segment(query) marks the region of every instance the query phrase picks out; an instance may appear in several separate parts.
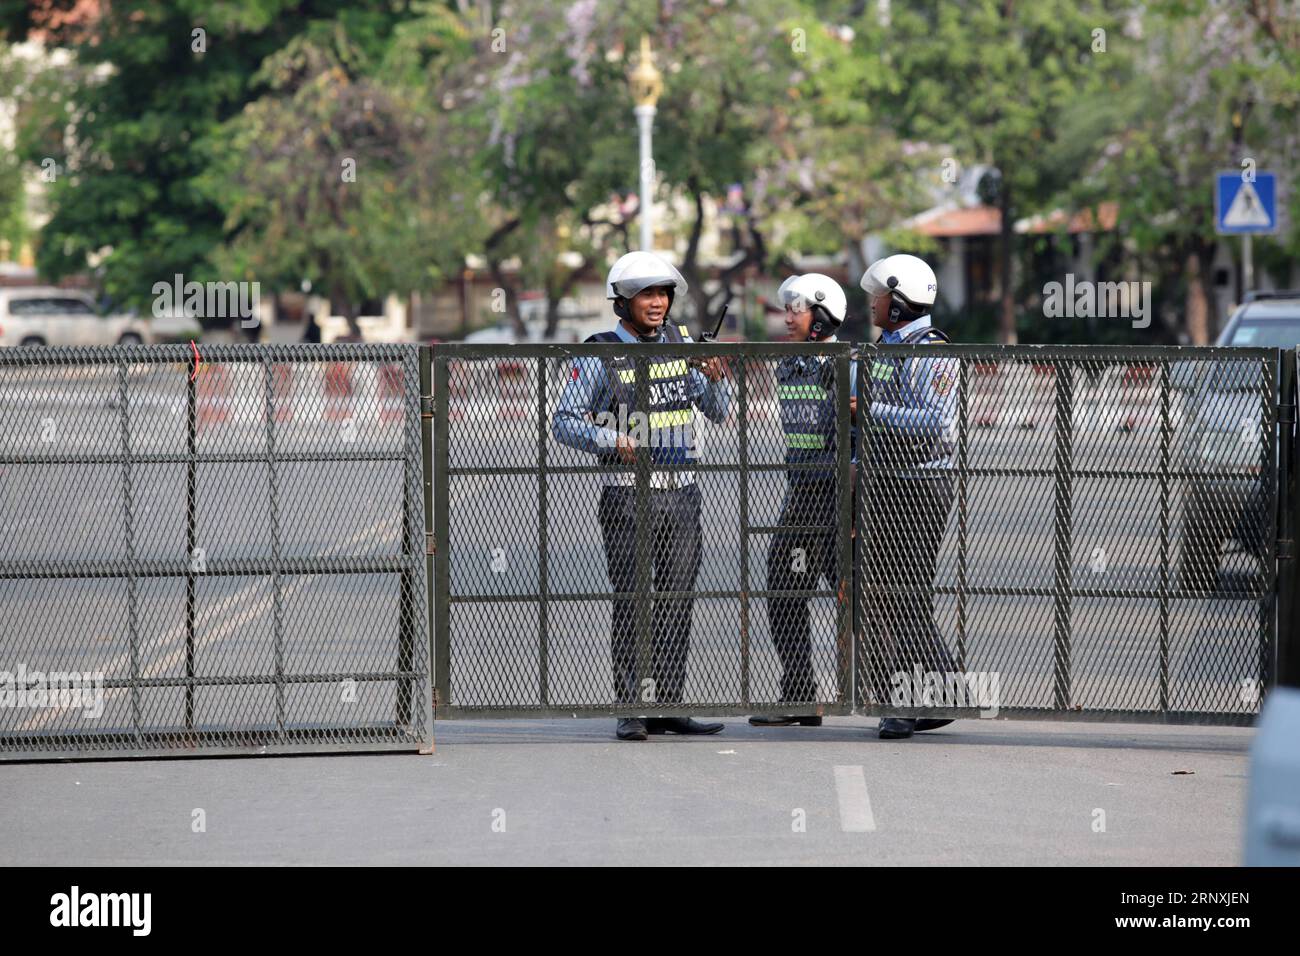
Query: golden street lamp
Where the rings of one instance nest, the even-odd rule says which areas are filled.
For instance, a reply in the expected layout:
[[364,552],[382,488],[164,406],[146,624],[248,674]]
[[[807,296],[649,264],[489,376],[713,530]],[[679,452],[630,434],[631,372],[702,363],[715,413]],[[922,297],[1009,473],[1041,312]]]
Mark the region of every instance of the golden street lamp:
[[662,91],[663,85],[661,74],[653,62],[648,35],[642,35],[639,58],[629,78],[635,105],[634,112],[639,126],[640,171],[641,249],[652,252],[653,244],[653,226],[651,214],[651,195],[654,183],[654,162],[652,156],[652,130],[657,101]]

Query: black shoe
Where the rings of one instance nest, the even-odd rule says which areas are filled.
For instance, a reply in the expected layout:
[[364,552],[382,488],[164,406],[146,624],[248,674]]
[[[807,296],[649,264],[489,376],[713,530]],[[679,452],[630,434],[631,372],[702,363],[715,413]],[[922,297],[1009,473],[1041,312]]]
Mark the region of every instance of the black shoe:
[[915,731],[919,732],[938,729],[954,722],[954,719],[942,719],[920,718],[915,721]]
[[758,727],[775,727],[797,725],[816,727],[822,725],[822,717],[814,715],[799,716],[779,715],[756,715],[749,718],[749,724]]
[[616,737],[621,740],[630,740],[643,741],[647,739],[647,728],[644,720],[637,718],[620,718],[617,724]]
[[721,732],[725,728],[723,723],[702,723],[690,718],[670,717],[668,718],[652,718],[646,721],[646,729],[649,734],[664,734],[669,733],[687,735],[709,735]]
[[904,718],[884,717],[880,722],[878,729],[880,739],[904,739],[909,738],[913,735],[917,721],[913,719]]

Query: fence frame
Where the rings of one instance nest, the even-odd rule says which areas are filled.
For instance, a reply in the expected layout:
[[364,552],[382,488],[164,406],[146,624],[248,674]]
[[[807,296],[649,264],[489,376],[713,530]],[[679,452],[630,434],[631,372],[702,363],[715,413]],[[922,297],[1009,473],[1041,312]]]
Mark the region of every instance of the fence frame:
[[[965,465],[970,435],[967,378],[970,361],[960,361],[957,464],[958,586],[933,586],[932,595],[955,593],[958,603],[957,662],[964,667],[965,599],[973,593],[1054,598],[1053,631],[1057,664],[1052,708],[999,706],[997,718],[1038,720],[1205,725],[1252,726],[1257,714],[1168,709],[1169,600],[1184,595],[1169,586],[1169,480],[1173,478],[1220,475],[1171,467],[1169,370],[1175,362],[1260,361],[1265,372],[1265,389],[1261,396],[1265,443],[1264,458],[1272,467],[1259,478],[1270,494],[1264,513],[1273,518],[1265,537],[1267,552],[1263,577],[1268,584],[1258,592],[1221,590],[1215,596],[1254,597],[1259,603],[1258,629],[1260,670],[1266,677],[1262,691],[1276,685],[1280,568],[1278,558],[1279,423],[1285,411],[1280,381],[1296,354],[1270,348],[1161,346],[949,344],[941,343],[908,346],[877,343],[861,346],[864,353],[910,357],[980,359],[1005,357],[1023,363],[1062,363],[1067,367],[1086,362],[1158,363],[1160,375],[1161,465],[1161,586],[1154,592],[1075,587],[1071,575],[1074,478],[1133,476],[1133,472],[1120,469],[1073,469],[1073,394],[1068,378],[1056,373],[1053,411],[1055,466],[1049,469],[1016,469],[1015,475],[1054,478],[1054,585],[1050,588],[969,588],[966,584],[967,477],[980,472]],[[1160,601],[1160,690],[1162,706],[1156,710],[1096,709],[1069,706],[1072,650],[1071,604],[1074,597],[1154,598]],[[979,708],[937,707],[903,707],[863,704],[864,687],[856,687],[855,713],[872,716],[979,718]],[[858,465],[859,494],[864,498],[868,470]],[[854,651],[861,652],[867,643],[858,628]],[[854,600],[858,616],[866,612],[859,601]]]
[[[413,617],[417,610],[432,606],[422,582],[418,539],[423,520],[421,502],[411,496],[420,441],[413,393],[406,398],[401,452],[287,452],[278,450],[273,398],[274,365],[316,362],[397,363],[414,383],[420,369],[416,346],[346,344],[344,345],[207,345],[198,352],[207,365],[251,364],[263,368],[266,441],[265,452],[228,453],[198,451],[197,377],[194,349],[184,345],[143,345],[0,349],[0,369],[30,366],[40,368],[106,367],[116,370],[120,452],[107,454],[0,455],[0,465],[65,464],[122,464],[127,557],[124,561],[0,561],[0,579],[111,578],[126,580],[131,676],[103,680],[103,690],[131,689],[133,727],[121,731],[134,736],[135,746],[95,745],[95,739],[120,730],[0,734],[0,763],[9,761],[392,751],[429,751],[433,745],[433,716],[430,695],[416,691],[431,685],[433,657],[426,658],[423,669],[415,669],[413,651],[424,624]],[[333,461],[403,461],[401,553],[392,556],[286,558],[281,555],[277,465],[287,462]],[[290,675],[284,672],[282,578],[296,574],[348,574],[378,572],[400,574],[400,619],[396,661],[390,671]],[[195,674],[196,581],[199,577],[252,576],[273,578],[274,674],[204,677]],[[272,557],[265,559],[226,558],[208,560],[204,571],[195,572],[197,465],[210,463],[264,463],[269,471]],[[133,551],[132,467],[149,464],[185,464],[186,472],[185,558],[139,562]],[[297,728],[285,726],[285,687],[294,684],[348,681],[397,681],[397,703],[393,727],[332,725]],[[169,365],[194,372],[185,388],[185,452],[142,454],[132,452],[128,369]],[[137,588],[141,578],[185,578],[185,677],[141,677]],[[276,728],[267,731],[248,727],[201,729],[194,725],[194,689],[206,686],[228,687],[270,683],[276,687]],[[140,690],[176,686],[185,688],[184,730],[142,730]],[[44,568],[33,574],[32,563]]]
[[[998,718],[1070,721],[1248,726],[1256,714],[1169,709],[1169,602],[1181,593],[1169,583],[1170,481],[1197,473],[1175,466],[1171,451],[1170,368],[1178,361],[1261,360],[1266,374],[1261,409],[1268,472],[1260,474],[1269,494],[1267,514],[1280,516],[1279,455],[1295,445],[1278,434],[1287,411],[1279,399],[1288,373],[1294,383],[1296,353],[1263,348],[1139,346],[1016,346],[977,344],[886,345],[839,343],[815,345],[780,343],[517,345],[508,346],[440,345],[432,347],[434,371],[432,456],[435,542],[447,542],[449,474],[517,473],[528,469],[449,468],[447,362],[512,357],[535,360],[540,481],[549,473],[599,471],[595,468],[546,466],[546,359],[634,353],[638,359],[681,356],[686,350],[710,357],[758,358],[808,353],[833,355],[837,363],[838,409],[847,409],[850,360],[869,361],[874,354],[1045,362],[1154,363],[1159,372],[1160,471],[1161,528],[1159,537],[1161,583],[1154,591],[1076,587],[1071,579],[1073,479],[1133,474],[1119,469],[1074,469],[1072,392],[1068,376],[1056,376],[1054,405],[1054,467],[1042,471],[1056,482],[1054,584],[1050,589],[997,589],[1054,597],[1053,628],[1058,665],[1053,707],[999,707]],[[1069,706],[1072,650],[1071,602],[1074,597],[1154,598],[1160,602],[1160,709],[1083,709]],[[860,559],[852,534],[854,485],[862,505],[867,468],[852,469],[842,453],[838,468],[841,502],[838,554],[841,582],[848,582],[854,597],[839,604],[837,640],[844,640],[847,622],[849,638],[837,667],[839,700],[817,706],[817,713],[946,717],[977,717],[978,708],[894,708],[864,703],[859,682],[862,623],[854,567]],[[434,624],[436,718],[612,716],[618,706],[454,705],[450,696],[450,555],[444,546],[431,557],[434,603],[440,611]],[[969,507],[967,479],[979,470],[967,468],[970,361],[960,362],[957,514],[959,550],[957,586],[934,586],[932,594],[954,593],[958,600],[957,660],[965,665],[965,598],[990,589],[966,586]],[[1296,563],[1278,550],[1280,528],[1276,522],[1266,532],[1266,590],[1220,593],[1259,601],[1259,656],[1267,687],[1277,682],[1278,613],[1291,613],[1278,601],[1284,570]],[[748,473],[784,466],[747,463],[746,397],[743,361],[736,364],[739,465],[693,465],[678,470],[741,472],[742,540],[773,529],[749,526],[746,492]],[[739,715],[782,711],[782,705],[742,701],[736,706],[693,704],[652,707],[651,716]],[[741,666],[748,673],[748,625],[752,599],[768,593],[748,590],[748,547],[742,547]],[[540,593],[507,599],[542,601],[541,628],[545,628],[546,579],[545,495],[543,490],[539,525]],[[840,450],[848,449],[848,415],[836,414]],[[689,592],[706,599],[730,593]]]
[[[2,741],[66,745],[0,750],[0,761],[234,755],[432,749],[434,718],[612,716],[620,705],[460,706],[450,700],[450,572],[448,494],[452,474],[513,473],[529,469],[450,469],[448,361],[512,357],[535,360],[539,481],[539,593],[506,600],[538,600],[542,689],[547,687],[546,635],[548,602],[564,597],[548,592],[545,481],[550,474],[600,472],[600,466],[549,466],[546,360],[627,353],[617,344],[486,346],[208,346],[201,351],[204,362],[260,365],[267,412],[265,452],[229,453],[199,451],[197,381],[185,386],[185,451],[143,455],[132,451],[129,369],[143,365],[192,366],[193,354],[187,346],[123,346],[108,348],[0,349],[0,367],[102,366],[116,372],[120,451],[77,455],[4,455],[0,465],[55,464],[121,465],[127,556],[125,560],[41,562],[48,567],[35,576],[19,562],[0,562],[0,579],[117,577],[126,581],[132,676],[104,681],[104,689],[131,689],[134,747],[78,747],[87,734],[61,732],[4,737]],[[1268,516],[1266,591],[1239,593],[1259,601],[1259,656],[1266,691],[1280,681],[1300,684],[1300,635],[1297,630],[1295,589],[1300,583],[1295,536],[1300,526],[1300,445],[1295,436],[1298,350],[1101,346],[882,345],[757,343],[684,344],[634,345],[631,350],[641,369],[650,359],[694,354],[747,360],[820,353],[836,361],[836,407],[848,408],[850,363],[879,354],[1014,358],[1018,361],[1155,363],[1158,370],[1160,436],[1161,583],[1154,593],[1078,588],[1070,581],[1071,481],[1077,477],[1107,477],[1108,469],[1073,470],[1069,376],[1056,378],[1054,468],[1044,470],[1057,482],[1053,618],[1056,655],[1065,665],[1050,708],[1000,707],[999,718],[1067,721],[1250,726],[1256,714],[1168,710],[1168,601],[1178,593],[1169,586],[1169,481],[1186,473],[1173,465],[1170,449],[1170,369],[1176,361],[1257,360],[1264,362],[1266,390],[1262,395]],[[236,679],[197,676],[195,669],[196,574],[188,560],[140,562],[134,555],[133,466],[149,464],[185,464],[186,555],[196,548],[197,465],[233,462],[264,462],[270,470],[272,557],[258,562],[237,559],[211,560],[206,576],[263,574],[274,579],[275,674]],[[367,558],[284,558],[280,553],[277,465],[284,462],[361,460],[369,458],[403,461],[401,554]],[[279,450],[272,406],[275,365],[306,361],[401,362],[406,382],[418,382],[418,395],[407,395],[402,453],[298,452]],[[378,571],[400,573],[401,635],[393,670],[377,674],[285,675],[283,667],[281,578],[292,574],[366,573]],[[1075,597],[1153,597],[1161,602],[1161,708],[1154,710],[1070,709],[1070,601]],[[771,595],[749,587],[749,538],[779,529],[749,522],[749,475],[787,469],[784,463],[750,463],[745,361],[734,362],[737,411],[737,463],[674,466],[674,470],[733,472],[740,476],[741,589],[687,592],[696,597],[739,599],[742,699],[727,706],[708,704],[654,705],[654,716],[774,714],[784,705],[749,700],[751,602]],[[881,708],[862,704],[856,657],[862,644],[853,497],[865,482],[866,470],[851,468],[848,415],[837,413],[839,522],[835,532],[838,581],[852,599],[839,601],[836,616],[838,699],[817,705],[818,714],[876,714]],[[376,727],[286,728],[283,696],[288,683],[377,678],[398,680],[396,724],[421,717],[424,733],[413,735],[395,726],[390,740],[376,740]],[[185,579],[185,677],[140,677],[138,581],[159,576]],[[271,730],[194,728],[195,687],[273,682],[276,687],[277,728]],[[956,499],[959,584],[933,589],[958,595],[956,651],[964,664],[967,584],[968,476],[968,361],[960,364]],[[186,730],[154,733],[141,728],[140,690],[168,686],[184,687]],[[974,717],[973,708],[890,708],[892,714]],[[640,651],[646,651],[647,568],[642,566]],[[412,668],[414,645],[427,638],[427,672]],[[644,458],[636,470],[638,497],[646,501],[649,468]],[[608,601],[608,593],[577,596]],[[421,686],[432,692],[411,699]]]
[[[598,474],[604,470],[600,465],[553,466],[546,464],[546,445],[551,439],[546,415],[546,361],[631,354],[637,363],[638,388],[646,388],[645,364],[656,358],[680,358],[684,355],[736,359],[737,463],[657,466],[660,470],[740,474],[741,585],[738,591],[684,591],[695,598],[739,598],[741,620],[741,701],[718,704],[640,705],[647,716],[733,715],[782,712],[782,704],[749,700],[749,622],[753,600],[775,592],[751,590],[748,580],[748,539],[753,535],[774,533],[779,526],[750,525],[747,496],[750,473],[787,471],[785,462],[757,463],[748,462],[747,396],[743,359],[776,359],[793,355],[825,355],[836,360],[837,406],[848,407],[850,348],[846,343],[803,344],[779,343],[713,343],[683,344],[525,344],[506,346],[453,344],[432,346],[435,415],[432,442],[435,553],[433,563],[435,605],[442,611],[434,625],[436,717],[609,717],[627,710],[626,704],[481,706],[452,704],[450,605],[466,597],[452,595],[450,581],[449,524],[447,507],[450,476],[533,473],[532,468],[450,468],[448,363],[512,357],[531,360],[536,373],[540,517],[539,532],[539,594],[469,600],[540,601],[539,619],[544,629],[546,601],[561,598],[549,593],[546,578],[546,546],[545,479],[552,474]],[[837,416],[837,482],[841,505],[836,536],[837,569],[843,594],[848,594],[851,581],[851,459],[848,416]],[[827,715],[851,714],[851,601],[839,601],[836,617],[837,701],[818,702],[816,712]],[[638,657],[644,657],[648,644],[648,568],[640,561]],[[642,454],[636,470],[637,500],[642,510],[648,503],[649,464]],[[539,686],[544,702],[547,695],[544,630],[539,632],[541,662]],[[560,596],[565,600],[607,601],[611,596],[606,592]],[[812,596],[835,597],[837,590],[802,592]]]

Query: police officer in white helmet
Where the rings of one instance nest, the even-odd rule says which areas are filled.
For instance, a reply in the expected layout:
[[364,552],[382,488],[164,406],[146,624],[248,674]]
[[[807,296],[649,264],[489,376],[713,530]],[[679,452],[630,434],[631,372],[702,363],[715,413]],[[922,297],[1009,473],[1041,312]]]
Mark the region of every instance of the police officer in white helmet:
[[[781,527],[802,526],[775,533],[767,553],[767,588],[772,591],[814,591],[823,577],[835,590],[839,583],[835,542],[838,484],[835,473],[837,450],[835,367],[832,357],[799,355],[782,358],[775,370],[786,447],[787,487],[777,524]],[[782,666],[778,701],[783,704],[804,705],[792,708],[793,714],[756,715],[748,721],[755,726],[820,726],[823,718],[813,712],[818,697],[811,657],[811,623],[807,597],[777,596],[768,598],[767,607],[772,639]],[[823,274],[811,273],[789,277],[777,292],[785,310],[785,324],[790,342],[836,342],[836,333],[846,318],[847,299],[838,282]]]
[[[954,495],[952,456],[956,441],[958,359],[948,358],[900,357],[878,352],[869,371],[869,385],[860,390],[871,402],[859,420],[863,435],[860,455],[868,471],[870,497],[866,506],[867,526],[863,531],[863,573],[866,580],[870,678],[877,699],[903,706],[924,706],[916,675],[935,674],[940,687],[950,687],[957,668],[933,619],[932,593],[937,561]],[[883,331],[879,344],[916,346],[949,341],[946,334],[931,325],[930,313],[937,296],[936,275],[922,259],[909,255],[893,255],[871,263],[860,283],[871,299],[872,322]],[[895,739],[944,726],[951,720],[883,717],[878,730],[882,738]]]
[[[692,591],[701,560],[701,496],[692,471],[659,466],[690,464],[699,459],[695,433],[695,408],[715,423],[725,420],[731,401],[721,362],[715,358],[694,366],[682,361],[663,360],[641,365],[648,373],[649,408],[638,407],[636,396],[637,363],[626,354],[602,358],[579,358],[553,417],[552,434],[559,443],[594,456],[604,468],[598,514],[610,583],[614,593],[630,594],[636,590],[637,552],[649,549],[655,591]],[[679,705],[684,691],[693,605],[691,598],[656,599],[653,605],[652,674],[637,674],[635,597],[613,599],[612,651],[616,700],[629,708],[615,730],[620,740],[645,740],[648,733],[713,734],[723,730],[722,723],[703,723],[690,718],[634,716],[641,703]],[[687,328],[668,319],[675,298],[688,290],[678,270],[657,255],[642,251],[622,256],[608,272],[607,293],[618,321],[612,330],[591,336],[587,341],[617,343],[691,343]],[[646,445],[650,461],[649,528],[638,528],[634,471],[639,447]]]

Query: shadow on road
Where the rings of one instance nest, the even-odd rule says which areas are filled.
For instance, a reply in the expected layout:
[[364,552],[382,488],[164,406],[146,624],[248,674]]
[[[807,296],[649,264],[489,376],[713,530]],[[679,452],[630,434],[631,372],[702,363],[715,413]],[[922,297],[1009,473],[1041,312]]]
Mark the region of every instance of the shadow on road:
[[880,740],[875,733],[876,720],[863,718],[829,718],[821,728],[753,728],[742,718],[723,718],[727,726],[720,735],[705,737],[654,736],[644,743],[622,742],[615,740],[613,719],[440,721],[435,728],[436,747],[514,744],[617,744],[624,747],[673,745],[723,748],[736,743],[862,744],[876,746],[973,746],[1113,749],[1218,753],[1247,753],[1254,736],[1253,728],[1112,724],[1071,725],[1005,721],[959,721],[943,729],[921,733],[908,740]]

